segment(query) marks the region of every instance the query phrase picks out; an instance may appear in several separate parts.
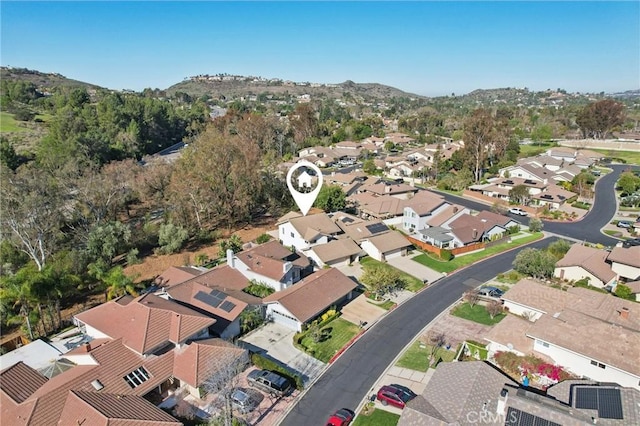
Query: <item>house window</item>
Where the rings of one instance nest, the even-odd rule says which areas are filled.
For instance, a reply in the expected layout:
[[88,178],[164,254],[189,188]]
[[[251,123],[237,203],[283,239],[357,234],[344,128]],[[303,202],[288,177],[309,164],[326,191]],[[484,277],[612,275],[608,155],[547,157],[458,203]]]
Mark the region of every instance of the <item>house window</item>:
[[124,380],[128,383],[131,388],[135,388],[148,380],[150,376],[144,367],[140,367],[123,377]]
[[291,231],[290,235],[293,239],[294,236],[294,233],[292,232]]
[[285,234],[285,230],[283,227],[281,230],[282,232],[280,233]]
[[604,369],[606,368],[606,365],[602,363],[598,362],[594,360],[591,360],[590,364],[598,367]]

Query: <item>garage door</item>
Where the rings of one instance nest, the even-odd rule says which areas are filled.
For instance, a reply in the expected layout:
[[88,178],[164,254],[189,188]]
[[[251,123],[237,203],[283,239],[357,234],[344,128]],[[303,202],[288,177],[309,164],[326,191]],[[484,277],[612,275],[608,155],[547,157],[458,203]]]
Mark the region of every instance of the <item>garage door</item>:
[[286,315],[272,309],[271,314],[274,322],[296,331],[299,331],[299,325],[298,321]]
[[400,250],[397,250],[385,253],[385,259],[390,259],[398,257],[402,256],[401,255],[403,250],[402,249],[398,249]]
[[327,262],[327,266],[328,265],[332,267],[346,266],[349,265],[350,261],[350,257],[345,257],[331,262]]

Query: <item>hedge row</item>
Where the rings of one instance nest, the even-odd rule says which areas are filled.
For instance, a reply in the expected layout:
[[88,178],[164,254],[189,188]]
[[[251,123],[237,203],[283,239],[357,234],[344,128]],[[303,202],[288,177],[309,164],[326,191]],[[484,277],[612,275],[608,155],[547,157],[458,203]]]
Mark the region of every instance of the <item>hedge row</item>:
[[268,358],[254,352],[251,356],[251,360],[252,364],[262,369],[267,370],[273,371],[277,372],[288,379],[295,384],[296,389],[300,390],[304,388],[302,377],[294,373]]

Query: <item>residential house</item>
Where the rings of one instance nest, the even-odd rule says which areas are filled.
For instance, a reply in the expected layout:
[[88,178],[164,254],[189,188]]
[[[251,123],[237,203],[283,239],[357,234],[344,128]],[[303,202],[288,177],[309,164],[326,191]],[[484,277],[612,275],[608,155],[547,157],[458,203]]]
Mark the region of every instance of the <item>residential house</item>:
[[404,207],[403,213],[402,224],[403,229],[412,232],[427,227],[427,220],[432,217],[437,215],[446,209],[450,204],[445,200],[443,196],[425,191],[420,193],[426,196],[418,202],[408,206]]
[[315,245],[327,243],[341,232],[340,228],[334,223],[328,215],[324,213],[312,215],[284,218],[279,221],[279,239],[284,246],[293,247],[297,250],[305,250]]
[[547,155],[561,161],[569,163],[573,163],[578,155],[578,151],[574,148],[568,147],[553,147],[546,151],[546,155]]
[[275,290],[280,291],[296,283],[306,275],[310,273],[312,269],[311,263],[305,255],[299,252],[293,252],[274,240],[234,254],[231,250],[227,250],[227,266],[237,270],[249,281],[253,280],[266,284]]
[[358,261],[362,253],[362,249],[350,238],[341,238],[343,239],[333,240],[325,244],[314,246],[306,252],[309,258],[313,259],[318,268],[322,268],[328,266],[332,267],[345,266]]
[[546,393],[536,392],[521,386],[503,372],[487,362],[479,361],[440,363],[422,393],[407,403],[398,422],[398,426],[427,426],[483,424],[492,425],[547,425],[584,426],[592,424],[619,425],[635,424],[640,419],[636,405],[640,402],[640,392],[634,389],[621,387],[608,383],[595,383],[591,381],[575,380],[560,383],[550,387]]
[[240,317],[242,313],[247,307],[248,303],[235,298],[222,291],[216,289],[212,289],[194,280],[190,280],[183,283],[175,285],[168,289],[161,297],[172,300],[211,317],[217,321],[210,327],[211,334],[224,339],[230,339],[239,335],[241,331]]
[[359,244],[364,239],[382,233],[389,231],[389,227],[384,222],[377,220],[366,220],[350,214],[342,212],[337,212],[332,217],[336,224],[340,227],[344,234],[344,235]]
[[162,400],[179,388],[199,399],[199,389],[219,369],[246,357],[246,351],[221,339],[209,339],[209,328],[215,320],[177,303],[151,294],[138,297],[124,296],[77,315],[74,320],[84,334],[82,344],[64,354],[64,358],[74,366],[48,379],[21,361],[0,372],[0,417],[3,424],[30,425],[87,424],[148,424],[171,425],[180,423],[158,408],[142,399],[142,397]]
[[589,285],[599,288],[610,288],[614,283],[616,279],[616,274],[612,269],[610,264],[606,262],[609,252],[579,244],[573,244],[565,255],[556,264],[554,271],[554,276],[564,280],[576,281],[584,279],[588,280]]
[[521,224],[517,221],[508,216],[492,212],[487,210],[484,210],[476,215],[477,218],[485,222],[490,223],[494,223],[508,230],[508,229],[521,226]]
[[168,288],[178,283],[180,283],[201,274],[206,270],[194,267],[181,267],[171,266],[153,280],[154,287],[159,288]]
[[608,253],[607,260],[611,265],[611,270],[621,279],[625,281],[633,281],[640,280],[640,246],[632,246],[627,248],[621,247],[614,247],[610,253]]
[[402,200],[406,200],[411,198],[418,192],[418,188],[402,183],[396,183],[383,182],[375,184],[364,185],[359,188],[359,192],[367,192],[375,196],[389,195]]
[[531,280],[521,280],[507,291],[502,297],[505,308],[512,314],[521,316],[528,321],[502,321],[493,328],[486,338],[490,355],[498,351],[508,350],[520,353],[546,356],[575,375],[605,382],[615,382],[623,386],[640,389],[640,364],[637,356],[640,352],[640,305],[608,294],[578,287],[570,287],[566,292]]
[[396,231],[390,231],[363,239],[360,244],[362,248],[368,255],[377,260],[383,262],[396,257],[405,256],[411,244],[402,234]]
[[454,237],[454,247],[458,247],[465,246],[469,244],[477,242],[490,241],[497,239],[503,236],[507,233],[507,229],[496,223],[485,221],[478,217],[467,214],[463,214],[448,224],[451,233]]
[[320,315],[331,307],[339,305],[344,301],[351,299],[353,290],[357,287],[356,283],[337,269],[331,268],[319,270],[308,276],[296,285],[270,295],[264,299],[267,309],[267,317],[278,323],[298,332],[302,331],[303,325]]

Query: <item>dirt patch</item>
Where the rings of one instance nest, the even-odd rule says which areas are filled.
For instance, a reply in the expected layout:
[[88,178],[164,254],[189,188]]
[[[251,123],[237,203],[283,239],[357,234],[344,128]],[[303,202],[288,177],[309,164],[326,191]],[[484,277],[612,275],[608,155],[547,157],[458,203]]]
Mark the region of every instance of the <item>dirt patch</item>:
[[[127,275],[135,277],[135,282],[141,282],[153,279],[172,266],[186,266],[194,263],[195,257],[199,254],[206,254],[210,260],[218,257],[219,245],[219,241],[214,244],[208,246],[184,250],[182,252],[169,255],[152,255],[142,259],[142,263],[134,265],[127,266],[124,270]],[[264,218],[257,223],[232,232],[224,232],[223,240],[233,234],[238,235],[244,243],[254,241],[260,235],[275,228],[276,218]]]

